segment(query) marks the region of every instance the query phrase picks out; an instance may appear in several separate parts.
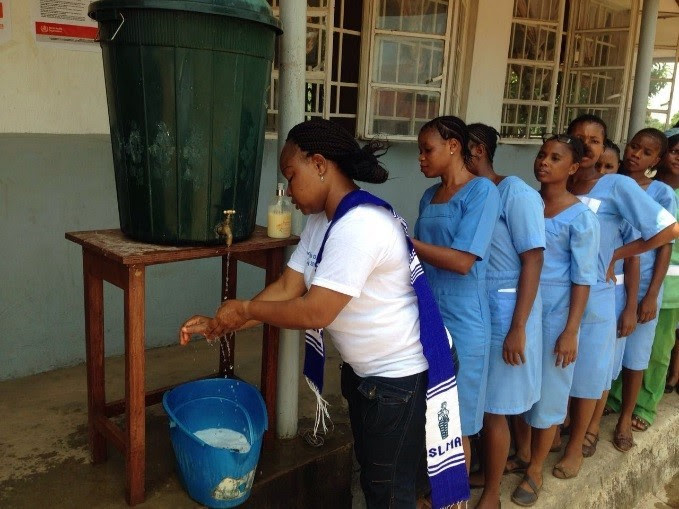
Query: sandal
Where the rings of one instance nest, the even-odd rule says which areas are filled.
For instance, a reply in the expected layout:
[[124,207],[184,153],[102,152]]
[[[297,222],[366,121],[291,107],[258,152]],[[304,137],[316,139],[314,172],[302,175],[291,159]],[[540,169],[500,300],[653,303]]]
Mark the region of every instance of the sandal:
[[[515,454],[513,454],[507,458],[507,462],[504,471],[505,474],[510,473],[521,473],[525,471],[529,466],[530,462],[523,460]],[[513,468],[508,466],[510,462],[514,464]]]
[[632,431],[637,432],[645,432],[649,428],[650,424],[649,422],[642,418],[637,415],[632,415]]
[[598,440],[599,442],[599,435],[591,432],[585,432],[585,440],[589,442],[582,445],[582,452],[584,457],[588,458],[594,455],[596,451]]
[[614,434],[613,444],[616,449],[621,452],[627,452],[636,445],[632,436],[626,436],[616,431],[615,436]]
[[569,470],[562,465],[558,464],[553,467],[552,475],[559,479],[571,479],[577,477],[579,471],[573,472]]
[[511,497],[512,502],[520,506],[526,507],[534,505],[538,499],[538,495],[542,487],[543,486],[538,487],[533,479],[526,474],[523,478],[522,482],[525,481],[529,486],[532,491],[524,490],[519,484],[512,494]]
[[679,384],[676,385],[666,384],[664,389],[664,393],[667,394],[668,394],[672,393],[675,389],[675,386],[679,392]]
[[602,416],[607,416],[615,413],[615,412],[611,407],[607,406],[605,406]]

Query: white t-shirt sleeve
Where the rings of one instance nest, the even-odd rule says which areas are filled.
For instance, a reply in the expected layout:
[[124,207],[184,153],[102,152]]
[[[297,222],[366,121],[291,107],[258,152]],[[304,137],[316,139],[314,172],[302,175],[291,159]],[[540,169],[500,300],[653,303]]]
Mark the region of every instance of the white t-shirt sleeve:
[[367,279],[383,258],[386,250],[393,248],[394,236],[393,231],[396,221],[387,210],[373,206],[362,206],[351,210],[333,227],[326,243],[321,261],[310,284],[330,289],[357,298],[362,291]]
[[[306,265],[309,261],[310,239],[313,230],[318,220],[318,216],[310,216],[307,221],[305,227],[300,235],[300,240],[289,260],[287,265],[289,267],[297,272],[304,273]],[[312,255],[315,257],[316,253]]]

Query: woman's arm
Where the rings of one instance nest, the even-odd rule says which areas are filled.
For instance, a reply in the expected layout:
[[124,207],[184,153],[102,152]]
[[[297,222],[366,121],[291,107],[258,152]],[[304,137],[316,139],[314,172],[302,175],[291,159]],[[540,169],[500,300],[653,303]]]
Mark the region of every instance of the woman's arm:
[[657,249],[652,276],[649,286],[645,295],[639,303],[638,314],[638,319],[640,323],[645,323],[654,319],[657,315],[657,300],[661,287],[669,266],[672,249],[672,244],[666,244]]
[[590,287],[573,283],[571,287],[571,292],[568,319],[564,330],[556,341],[554,352],[556,356],[555,367],[560,365],[564,368],[576,360],[577,354],[577,342],[578,334],[582,318],[590,292]]
[[626,304],[621,314],[618,325],[617,336],[620,338],[630,335],[636,327],[637,319],[637,309],[640,274],[640,262],[639,257],[626,258],[623,263],[624,283],[626,295]]
[[679,224],[675,222],[659,232],[648,240],[638,239],[632,242],[626,244],[618,248],[614,251],[613,256],[608,268],[607,275],[607,280],[613,280],[614,272],[614,265],[617,260],[629,258],[670,243],[674,239],[679,237]]
[[458,274],[465,275],[470,271],[474,263],[477,259],[476,255],[466,252],[447,247],[426,243],[413,238],[412,241],[415,249],[420,260],[436,267],[458,273]]
[[[304,295],[306,291],[303,274],[288,267],[286,267],[282,275],[275,281],[266,287],[252,299],[255,300],[278,301],[287,300]],[[192,317],[183,324],[180,330],[180,343],[183,345],[187,344],[193,334],[200,334],[206,336],[207,339],[212,339],[220,336],[225,332],[217,326],[219,325],[216,319],[200,315],[197,315]],[[261,323],[261,321],[255,320],[248,320],[241,325],[240,329],[253,327]],[[217,311],[217,314],[228,302],[237,302],[234,300],[226,300]]]
[[544,252],[542,248],[527,250],[519,255],[521,262],[521,271],[519,277],[516,302],[510,328],[503,343],[503,358],[506,364],[519,365],[525,363],[525,357],[524,353],[526,340],[525,331],[525,326],[534,303],[537,291],[544,258]]

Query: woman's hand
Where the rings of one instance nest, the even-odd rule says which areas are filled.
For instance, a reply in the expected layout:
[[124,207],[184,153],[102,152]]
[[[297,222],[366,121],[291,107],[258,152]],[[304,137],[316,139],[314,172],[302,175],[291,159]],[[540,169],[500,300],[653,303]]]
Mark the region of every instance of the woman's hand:
[[610,282],[614,284],[618,283],[617,282],[617,279],[615,275],[615,259],[612,259],[608,267],[606,274],[606,282]]
[[221,335],[240,329],[249,319],[246,313],[246,308],[250,301],[232,300],[226,300],[218,309],[214,320],[217,322],[217,332]]
[[631,307],[626,307],[622,312],[618,323],[617,338],[623,338],[630,335],[635,329],[637,324],[637,312],[636,307]]
[[525,363],[525,349],[526,339],[525,328],[521,327],[511,327],[506,336],[503,345],[503,351],[502,355],[505,363],[513,366],[520,365]]
[[189,343],[192,335],[197,334],[205,336],[207,340],[211,340],[217,337],[214,333],[217,324],[214,319],[200,315],[195,315],[187,320],[181,327],[180,330],[179,340],[181,345],[185,345]]
[[657,315],[657,296],[650,295],[647,293],[642,299],[639,304],[637,313],[638,317],[638,322],[643,324],[648,322],[654,319]]
[[577,354],[577,331],[575,332],[564,330],[556,341],[554,352],[556,356],[555,367],[561,365],[562,369],[575,361]]

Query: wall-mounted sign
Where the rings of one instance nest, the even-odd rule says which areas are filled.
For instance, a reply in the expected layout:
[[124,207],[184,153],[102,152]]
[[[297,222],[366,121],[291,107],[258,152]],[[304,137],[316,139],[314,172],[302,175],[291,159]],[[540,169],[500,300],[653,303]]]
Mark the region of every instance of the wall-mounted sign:
[[9,0],[0,0],[0,44],[2,44],[10,40],[11,40],[11,22],[10,7]]
[[99,48],[95,40],[98,32],[97,23],[87,16],[87,7],[91,0],[35,0],[34,9],[33,32],[37,43],[59,46],[68,49],[76,49],[98,51]]

